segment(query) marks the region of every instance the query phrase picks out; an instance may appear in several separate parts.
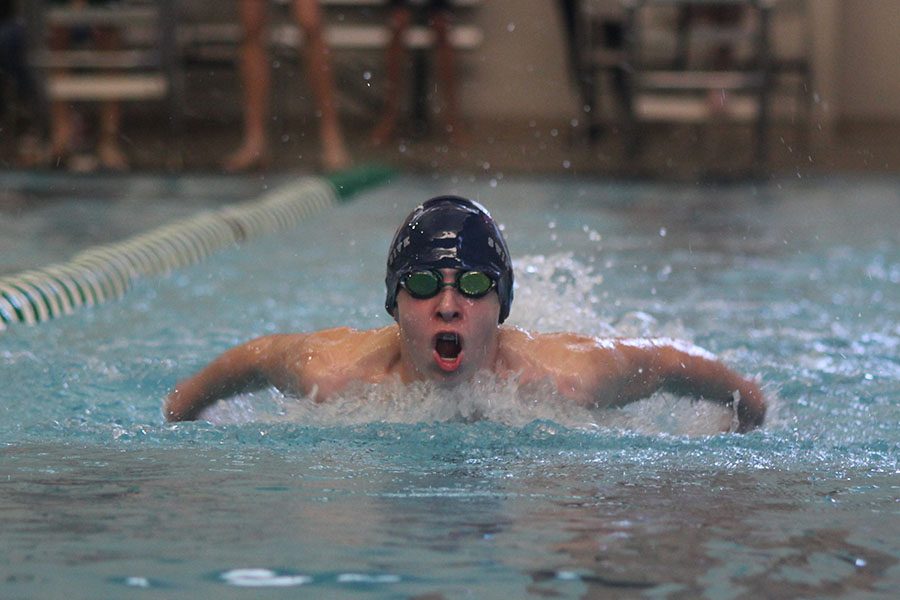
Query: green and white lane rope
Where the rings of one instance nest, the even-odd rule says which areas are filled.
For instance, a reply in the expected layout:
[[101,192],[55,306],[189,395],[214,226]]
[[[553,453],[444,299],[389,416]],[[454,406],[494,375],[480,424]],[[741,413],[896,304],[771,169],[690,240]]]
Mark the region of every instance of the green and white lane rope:
[[72,313],[78,309],[121,298],[139,279],[167,274],[173,270],[201,262],[214,253],[259,236],[294,227],[303,220],[390,178],[392,171],[382,167],[370,166],[353,169],[324,177],[306,177],[250,201],[199,214],[114,243],[95,246],[76,254],[70,261],[0,277],[0,332],[13,323],[35,324]]

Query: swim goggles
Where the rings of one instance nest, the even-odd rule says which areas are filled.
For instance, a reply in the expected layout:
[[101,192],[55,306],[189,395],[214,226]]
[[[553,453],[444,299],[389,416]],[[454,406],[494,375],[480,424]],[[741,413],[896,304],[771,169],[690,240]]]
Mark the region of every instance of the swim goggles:
[[481,271],[461,271],[457,273],[454,282],[444,283],[442,274],[435,269],[409,272],[401,277],[400,284],[413,298],[426,299],[434,297],[445,287],[453,287],[465,296],[471,298],[481,298],[494,289],[496,281]]

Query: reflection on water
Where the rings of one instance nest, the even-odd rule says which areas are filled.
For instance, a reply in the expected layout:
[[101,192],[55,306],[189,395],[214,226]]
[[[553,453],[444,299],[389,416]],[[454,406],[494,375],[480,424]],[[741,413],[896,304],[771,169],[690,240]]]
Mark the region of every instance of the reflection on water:
[[[115,456],[102,449],[72,449],[62,454],[57,446],[9,448],[3,451],[0,494],[7,580],[35,593],[52,589],[58,574],[82,572],[101,589],[112,582],[185,591],[228,586],[303,586],[338,592],[348,586],[376,587],[390,597],[440,592],[441,597],[512,595],[709,597],[888,596],[899,571],[895,476],[848,471],[841,476],[747,468],[727,470],[679,466],[674,459],[633,468],[614,461],[611,450],[584,452],[571,445],[556,453],[537,446],[509,445],[482,429],[489,452],[463,440],[422,450],[430,459],[411,461],[365,439],[322,440],[285,456],[250,445],[232,451],[178,449],[138,450]],[[414,432],[401,428],[372,434],[390,437]]]
[[[543,527],[552,530],[562,524],[569,537],[553,545],[554,552],[562,557],[553,573],[577,572],[590,592],[621,588],[654,589],[655,595],[676,593],[685,597],[746,595],[750,597],[842,595],[854,590],[877,592],[884,576],[898,564],[897,557],[878,549],[871,538],[862,546],[853,540],[860,535],[860,516],[833,510],[814,516],[804,514],[810,503],[817,503],[819,491],[793,475],[766,472],[753,474],[673,472],[631,482],[620,481],[595,489],[583,489],[578,500],[557,503],[555,510],[526,516],[528,524],[544,522]],[[889,508],[890,500],[883,497],[878,506],[869,506],[876,511]],[[870,531],[882,544],[890,540],[876,531]],[[548,576],[545,570],[535,576],[536,583]],[[806,495],[796,493],[803,486],[809,487]]]

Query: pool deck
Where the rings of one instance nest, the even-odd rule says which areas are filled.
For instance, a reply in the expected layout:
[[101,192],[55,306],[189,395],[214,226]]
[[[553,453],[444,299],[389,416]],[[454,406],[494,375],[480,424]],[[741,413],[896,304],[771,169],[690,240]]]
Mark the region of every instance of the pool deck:
[[[356,164],[379,162],[404,171],[473,174],[569,174],[585,176],[641,177],[687,181],[714,178],[736,179],[763,174],[801,176],[835,172],[874,173],[900,173],[900,123],[855,123],[838,126],[828,139],[814,127],[805,143],[798,128],[786,125],[773,127],[769,134],[767,162],[759,169],[753,163],[754,141],[750,127],[733,125],[659,126],[648,128],[645,141],[636,159],[627,157],[624,134],[616,127],[607,128],[592,144],[582,130],[561,122],[521,119],[508,121],[468,122],[468,143],[454,146],[438,130],[415,135],[407,127],[394,143],[378,148],[368,142],[371,123],[344,121],[348,145]],[[156,172],[219,173],[222,159],[239,144],[240,124],[194,120],[187,123],[180,143],[172,141],[164,124],[134,120],[123,125],[123,146],[130,159],[133,172]],[[267,173],[318,173],[318,137],[313,122],[286,122],[272,128],[273,152]],[[8,168],[23,168],[13,140],[6,136],[0,142],[0,166]]]

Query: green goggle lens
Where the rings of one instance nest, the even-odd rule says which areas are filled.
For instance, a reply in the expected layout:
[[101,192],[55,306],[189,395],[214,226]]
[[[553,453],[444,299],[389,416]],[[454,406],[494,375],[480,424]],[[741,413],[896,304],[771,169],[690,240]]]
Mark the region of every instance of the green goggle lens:
[[481,272],[475,271],[468,271],[460,274],[457,278],[457,287],[464,295],[477,298],[486,295],[494,286],[494,281],[487,275]]
[[479,298],[485,295],[493,289],[495,284],[494,280],[484,273],[477,271],[467,271],[458,273],[455,282],[449,283],[444,283],[441,274],[435,271],[419,271],[408,274],[401,279],[401,284],[410,295],[419,299],[427,299],[436,295],[445,287],[454,287],[467,297]]

